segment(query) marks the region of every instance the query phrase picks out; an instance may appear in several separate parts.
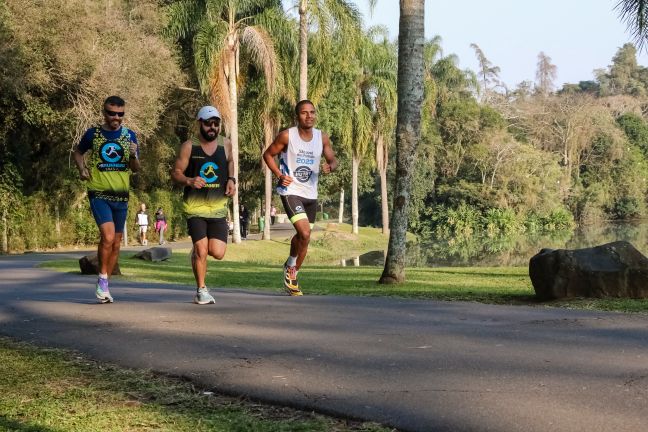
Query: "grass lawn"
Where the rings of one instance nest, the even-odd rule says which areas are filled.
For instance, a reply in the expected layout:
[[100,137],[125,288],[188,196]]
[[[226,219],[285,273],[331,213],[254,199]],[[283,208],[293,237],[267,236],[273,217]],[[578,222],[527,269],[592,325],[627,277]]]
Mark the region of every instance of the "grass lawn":
[[187,382],[142,371],[132,371],[94,362],[79,355],[58,350],[40,349],[0,337],[0,431],[41,432],[94,431],[100,432],[147,431],[191,432],[208,431],[244,432],[311,431],[365,431],[386,432],[390,430],[374,424],[342,420],[288,408],[280,408],[198,390]]
[[[620,299],[574,299],[539,303],[535,298],[527,267],[458,267],[436,268],[407,268],[406,273],[407,282],[399,285],[381,285],[377,283],[383,268],[375,266],[343,267],[339,265],[340,259],[355,256],[368,251],[386,249],[387,238],[374,228],[361,228],[358,235],[351,234],[349,225],[330,224],[325,231],[313,231],[308,257],[298,277],[305,295],[334,295],[389,296],[425,299],[473,301],[486,303],[547,306],[631,312],[648,312],[648,300]],[[224,260],[219,262],[209,258],[207,284],[211,288],[236,288],[277,291],[281,289],[282,277],[281,266],[287,256],[289,248],[289,238],[281,238],[270,241],[247,241],[240,244],[230,244]],[[120,262],[123,278],[130,280],[170,283],[193,286],[194,281],[189,262],[188,250],[174,250],[172,259],[164,262],[152,263],[132,258],[133,252],[121,253]],[[79,272],[78,263],[74,260],[44,262],[43,267],[69,272]]]

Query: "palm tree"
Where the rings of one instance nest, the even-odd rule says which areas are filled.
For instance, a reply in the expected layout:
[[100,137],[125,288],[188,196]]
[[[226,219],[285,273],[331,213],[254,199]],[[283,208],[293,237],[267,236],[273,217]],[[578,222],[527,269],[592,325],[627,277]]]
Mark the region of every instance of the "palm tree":
[[[389,211],[387,191],[387,173],[389,150],[394,139],[394,133],[396,118],[396,105],[397,99],[396,88],[397,55],[395,45],[390,43],[385,29],[375,28],[370,30],[370,37],[375,41],[370,45],[371,51],[369,56],[363,59],[365,66],[365,78],[359,88],[368,98],[371,103],[371,107],[373,114],[373,134],[372,138],[375,145],[375,160],[380,179],[381,197],[382,231],[385,235],[389,233]],[[382,37],[382,40],[375,40],[376,37]]]
[[323,43],[319,50],[330,48],[326,43],[330,35],[336,34],[351,37],[360,29],[360,13],[354,4],[345,0],[298,0],[300,57],[299,66],[299,100],[308,99],[308,29],[310,24],[317,28]]
[[[389,111],[395,111],[396,91],[396,56],[388,41],[388,33],[385,27],[372,27],[366,34],[357,39],[357,50],[352,68],[351,84],[353,88],[353,102],[348,106],[349,111],[341,127],[341,140],[343,145],[350,150],[352,166],[352,193],[351,197],[352,209],[352,232],[357,235],[359,214],[358,195],[358,174],[360,165],[372,145],[380,141],[383,148],[388,145],[394,128],[389,129]],[[381,160],[377,161],[379,166],[384,169],[386,179],[386,151],[381,153]],[[386,205],[386,187],[383,199]],[[388,227],[388,223],[384,223],[383,228]]]
[[384,269],[379,283],[402,283],[405,279],[406,236],[408,224],[408,210],[414,159],[420,137],[421,121],[421,109],[424,93],[423,84],[424,12],[424,0],[400,0],[398,67],[398,105],[396,134],[397,156],[396,177],[389,243]]
[[481,87],[477,93],[481,102],[489,102],[491,90],[491,84],[496,86],[499,85],[499,74],[501,70],[498,66],[493,66],[486,56],[482,49],[476,43],[471,43],[470,46],[475,52],[479,65],[479,74],[481,82]]
[[648,38],[648,0],[619,0],[615,8],[618,10],[621,20],[625,22],[637,45],[641,49]]
[[[168,6],[169,24],[168,31],[173,37],[192,40],[195,66],[202,92],[209,95],[212,101],[222,112],[232,143],[232,157],[234,161],[234,171],[233,176],[238,177],[239,144],[238,139],[238,95],[239,61],[242,51],[264,72],[269,93],[273,93],[277,74],[277,61],[273,42],[269,32],[273,24],[281,21],[283,14],[280,0],[182,0]],[[233,196],[233,242],[241,243],[238,211],[238,192]]]

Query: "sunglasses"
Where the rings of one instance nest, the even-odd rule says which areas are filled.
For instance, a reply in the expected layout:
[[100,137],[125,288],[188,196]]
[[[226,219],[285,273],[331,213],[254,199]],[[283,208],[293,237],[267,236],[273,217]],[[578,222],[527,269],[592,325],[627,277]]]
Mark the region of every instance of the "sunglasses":
[[219,127],[220,125],[220,121],[214,120],[209,120],[205,121],[202,121],[202,124],[209,127]]
[[104,112],[107,116],[116,117],[114,116],[123,117],[125,114],[125,112],[117,112],[105,109],[104,108]]

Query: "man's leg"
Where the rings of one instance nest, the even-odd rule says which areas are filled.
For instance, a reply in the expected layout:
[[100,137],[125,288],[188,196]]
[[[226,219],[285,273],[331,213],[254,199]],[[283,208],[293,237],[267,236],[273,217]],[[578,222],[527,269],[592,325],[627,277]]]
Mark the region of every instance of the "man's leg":
[[112,262],[113,267],[116,260],[112,260],[114,245],[116,237],[115,232],[115,224],[112,222],[105,222],[99,226],[100,234],[100,240],[98,248],[99,274],[106,274],[110,276],[112,272],[110,267]]
[[119,233],[115,232],[114,238],[109,258],[108,267],[107,266],[108,275],[112,275],[115,267],[118,261],[121,244],[123,237],[123,233]]
[[197,286],[197,291],[194,297],[194,303],[202,305],[215,303],[214,299],[210,294],[205,284],[205,279],[207,268],[208,244],[208,238],[204,238],[194,243],[192,255],[192,266]]
[[207,268],[208,244],[208,239],[205,237],[193,243],[193,250],[191,258],[193,272],[195,277],[197,288],[205,287],[205,279]]
[[227,244],[221,240],[213,238],[208,240],[208,251],[209,255],[218,260],[222,260],[225,254],[226,250]]
[[291,240],[290,256],[297,258],[295,267],[299,270],[306,256],[310,240],[311,228],[308,219],[302,219],[295,222],[294,225],[296,233]]

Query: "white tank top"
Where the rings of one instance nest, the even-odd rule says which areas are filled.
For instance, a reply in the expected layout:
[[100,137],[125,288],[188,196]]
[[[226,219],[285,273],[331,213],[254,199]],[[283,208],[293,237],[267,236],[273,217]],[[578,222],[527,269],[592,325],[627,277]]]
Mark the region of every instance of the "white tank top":
[[313,135],[311,141],[307,142],[303,141],[300,136],[297,127],[293,127],[288,130],[289,137],[288,144],[284,151],[280,153],[279,161],[281,173],[293,177],[293,181],[288,187],[280,186],[277,187],[277,193],[282,196],[289,195],[294,195],[308,199],[317,199],[318,195],[318,182],[320,163],[323,147],[321,130],[312,128]]

